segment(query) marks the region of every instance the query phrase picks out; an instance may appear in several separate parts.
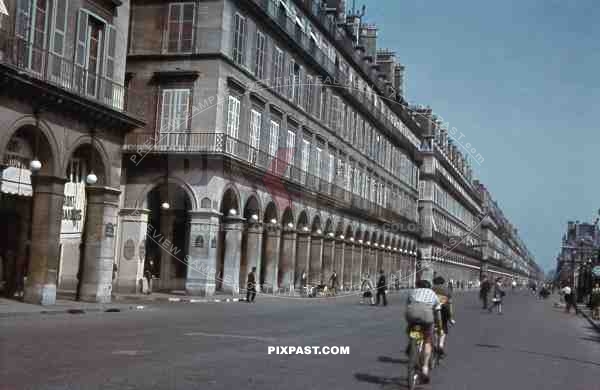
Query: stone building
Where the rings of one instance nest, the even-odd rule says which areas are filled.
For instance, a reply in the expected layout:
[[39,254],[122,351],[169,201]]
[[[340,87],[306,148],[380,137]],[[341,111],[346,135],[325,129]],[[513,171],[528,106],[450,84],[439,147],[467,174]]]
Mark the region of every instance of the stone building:
[[592,289],[592,282],[599,279],[592,275],[592,267],[599,265],[600,243],[600,230],[598,226],[598,220],[594,223],[588,223],[577,221],[568,221],[566,231],[563,236],[560,252],[557,258],[557,265],[555,278],[557,283],[561,285],[569,285],[575,288],[580,299]]
[[[125,193],[120,219],[121,247],[118,258],[120,272],[116,288],[120,291],[135,291],[135,282],[151,258],[159,289],[210,295],[219,290],[235,293],[245,286],[245,279],[251,267],[257,266],[263,291],[291,291],[299,288],[300,275],[307,271],[309,283],[326,283],[335,270],[341,288],[358,288],[364,273],[374,277],[379,270],[400,276],[404,285],[411,284],[418,239],[418,163],[421,129],[395,91],[396,67],[377,64],[375,29],[333,7],[321,7],[320,1],[225,0],[177,2],[133,1],[127,71],[131,88],[153,97],[141,103],[148,125],[127,136],[124,165]],[[147,229],[155,232],[156,238],[145,236]]]
[[482,265],[489,273],[504,276],[508,274],[519,283],[524,285],[531,281],[541,280],[541,270],[536,264],[532,255],[519,235],[517,230],[508,220],[499,206],[485,186],[476,180],[475,185],[480,195],[483,213],[488,217],[482,223]]
[[125,63],[129,17],[129,2],[117,0],[3,0],[6,10],[1,17],[0,34],[0,161],[2,165],[0,200],[0,250],[4,263],[2,279],[5,289],[17,289],[25,274],[24,298],[26,302],[52,304],[55,300],[57,283],[74,290],[79,278],[81,299],[100,301],[110,300],[121,182],[121,151],[125,132],[144,125],[126,106],[125,79]]

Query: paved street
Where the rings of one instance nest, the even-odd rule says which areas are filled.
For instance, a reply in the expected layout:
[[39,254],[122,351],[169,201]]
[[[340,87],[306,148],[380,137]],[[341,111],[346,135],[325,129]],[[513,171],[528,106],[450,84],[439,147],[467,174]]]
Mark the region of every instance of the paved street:
[[[169,304],[155,305],[146,310],[111,313],[44,315],[4,319],[0,325],[0,389],[286,389],[405,389],[404,324],[400,296],[395,295],[387,308],[360,306],[356,297],[331,300],[296,300],[260,297],[254,306],[245,303]],[[459,296],[457,307],[457,325],[452,331],[448,350],[449,358],[434,372],[432,385],[425,388],[464,389],[600,389],[600,338],[585,320],[552,308],[551,300],[540,302],[523,292],[507,296],[504,315],[482,313],[475,293],[464,293]],[[269,346],[350,346],[350,355],[297,355],[287,356],[266,354]]]

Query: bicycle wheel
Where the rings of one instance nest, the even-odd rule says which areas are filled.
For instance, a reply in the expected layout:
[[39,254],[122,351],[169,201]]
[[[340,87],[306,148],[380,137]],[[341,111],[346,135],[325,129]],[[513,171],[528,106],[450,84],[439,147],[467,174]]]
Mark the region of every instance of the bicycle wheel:
[[418,372],[417,370],[419,366],[419,353],[417,343],[415,339],[410,338],[409,345],[409,358],[407,366],[408,370],[407,369],[407,374],[408,386],[409,390],[414,390],[416,387],[418,379]]

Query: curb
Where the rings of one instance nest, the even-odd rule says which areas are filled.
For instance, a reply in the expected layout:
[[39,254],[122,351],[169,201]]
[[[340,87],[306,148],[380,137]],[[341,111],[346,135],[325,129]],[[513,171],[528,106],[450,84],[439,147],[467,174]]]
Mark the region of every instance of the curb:
[[599,322],[593,320],[589,314],[585,311],[581,310],[578,309],[577,311],[585,318],[586,318],[589,323],[594,327],[596,331],[600,333],[600,323],[597,323]]
[[114,307],[92,308],[72,308],[56,310],[47,310],[27,312],[18,312],[0,313],[0,318],[5,318],[24,317],[44,315],[51,315],[72,314],[70,315],[82,314],[100,312],[112,313],[116,312],[140,310],[144,310],[146,306],[140,305],[133,305],[126,307]]

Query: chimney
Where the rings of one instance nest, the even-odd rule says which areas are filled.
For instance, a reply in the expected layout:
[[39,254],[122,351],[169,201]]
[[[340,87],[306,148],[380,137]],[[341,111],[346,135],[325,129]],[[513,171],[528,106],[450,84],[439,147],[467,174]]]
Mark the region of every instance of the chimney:
[[340,20],[343,21],[345,16],[346,11],[345,0],[326,0],[325,4],[328,9],[333,13],[335,13],[336,19],[336,20]]
[[361,45],[365,47],[365,56],[370,59],[372,64],[375,61],[377,48],[377,29],[376,25],[370,24],[362,24],[360,31],[360,37],[359,41]]
[[395,59],[395,52],[388,49],[377,50],[377,55],[376,62],[380,67],[380,72],[384,75],[386,80],[390,82],[394,83],[396,62]]
[[394,84],[394,87],[397,93],[404,97],[405,95],[405,66],[397,63],[395,66],[394,71],[394,76],[393,80]]

